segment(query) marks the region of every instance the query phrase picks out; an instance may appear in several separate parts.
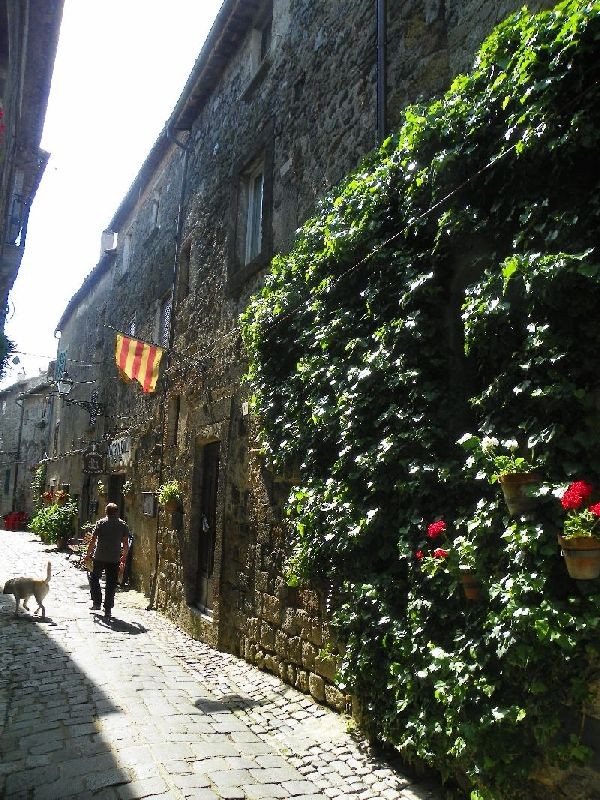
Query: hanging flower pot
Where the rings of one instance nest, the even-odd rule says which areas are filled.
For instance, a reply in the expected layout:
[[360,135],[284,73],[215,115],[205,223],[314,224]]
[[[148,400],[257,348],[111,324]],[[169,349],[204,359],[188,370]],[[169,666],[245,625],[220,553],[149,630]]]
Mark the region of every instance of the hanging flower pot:
[[158,492],[158,502],[160,506],[164,508],[167,512],[172,513],[179,509],[182,501],[182,494],[180,485],[177,480],[170,480],[160,486]]
[[540,477],[538,473],[509,473],[499,476],[498,480],[501,486],[505,501],[510,515],[515,516],[531,511],[537,505],[537,498],[528,494],[526,489],[539,485],[540,481]]
[[568,572],[571,578],[578,580],[593,580],[600,577],[600,539],[588,536],[566,538],[558,534],[558,539]]
[[558,535],[558,540],[570,577],[576,580],[594,580],[600,576],[600,503],[589,504],[593,493],[593,486],[585,481],[577,481],[572,483],[562,495],[561,504],[567,512],[563,535]]
[[478,602],[483,599],[483,592],[481,582],[472,568],[460,566],[459,571],[459,579],[462,586],[465,597],[471,601]]

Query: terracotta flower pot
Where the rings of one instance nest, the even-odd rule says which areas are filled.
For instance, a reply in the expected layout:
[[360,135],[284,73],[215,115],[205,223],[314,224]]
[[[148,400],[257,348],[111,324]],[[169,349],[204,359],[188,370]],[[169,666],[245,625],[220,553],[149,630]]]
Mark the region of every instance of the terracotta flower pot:
[[179,500],[175,498],[169,500],[165,503],[164,507],[167,512],[172,513],[178,510],[179,506]]
[[539,485],[540,481],[540,477],[538,473],[510,473],[499,477],[499,482],[501,486],[507,507],[511,516],[516,516],[531,510],[537,505],[537,498],[529,496],[523,492],[523,488]]
[[566,539],[558,534],[558,540],[565,562],[570,577],[576,580],[594,580],[600,576],[600,540],[594,537],[578,537]]
[[468,600],[478,602],[483,599],[483,593],[481,583],[475,572],[468,568],[461,567],[459,577],[465,596]]

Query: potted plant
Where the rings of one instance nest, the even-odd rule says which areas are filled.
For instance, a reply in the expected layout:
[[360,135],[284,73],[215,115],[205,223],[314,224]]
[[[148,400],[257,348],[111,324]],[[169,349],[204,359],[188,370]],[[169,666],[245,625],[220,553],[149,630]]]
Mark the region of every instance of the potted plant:
[[600,577],[600,502],[589,504],[593,493],[593,487],[585,481],[577,481],[570,484],[561,497],[561,504],[567,513],[563,529],[563,534],[558,536],[558,541],[561,547],[569,575],[576,580],[593,580]]
[[106,497],[106,487],[103,481],[98,479],[97,484],[97,492],[100,497]]
[[462,587],[465,597],[471,601],[479,601],[483,599],[483,592],[481,583],[476,570],[476,545],[469,537],[460,535],[454,538],[450,543],[446,541],[446,523],[442,520],[438,520],[428,525],[426,535],[433,548],[430,553],[420,549],[416,551],[415,557],[421,564],[421,570],[432,577],[440,571],[448,572],[457,577],[457,581]]
[[541,480],[531,452],[529,457],[521,456],[519,444],[516,439],[510,439],[500,442],[496,437],[488,436],[481,437],[467,433],[457,442],[471,453],[466,466],[482,465],[490,483],[499,482],[510,515],[515,516],[532,510],[537,502],[537,497],[530,491],[538,486]]
[[460,535],[454,539],[453,545],[458,563],[458,569],[459,581],[463,589],[464,595],[468,600],[478,602],[483,599],[483,591],[481,581],[478,576],[476,566],[476,545],[472,540],[465,536]]
[[122,493],[126,500],[130,500],[134,494],[134,489],[132,481],[126,480],[123,485],[122,489]]
[[30,529],[39,535],[45,543],[56,545],[58,549],[64,549],[73,531],[73,525],[78,512],[77,503],[67,496],[64,500],[40,507],[29,523]]
[[179,482],[177,480],[173,479],[162,484],[158,490],[158,502],[160,506],[171,512],[176,511],[180,506],[182,499],[182,494]]

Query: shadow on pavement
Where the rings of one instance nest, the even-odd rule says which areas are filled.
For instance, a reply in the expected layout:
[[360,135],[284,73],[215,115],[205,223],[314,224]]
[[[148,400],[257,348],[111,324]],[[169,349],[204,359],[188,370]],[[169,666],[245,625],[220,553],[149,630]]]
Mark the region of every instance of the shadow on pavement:
[[56,626],[56,622],[54,622],[52,618],[48,616],[42,619],[40,615],[36,616],[31,613],[20,611],[16,617],[11,608],[11,614],[14,621],[17,622],[17,621],[27,623],[36,623],[44,625],[45,624]]
[[3,705],[2,734],[0,741],[0,797],[9,800],[36,797],[71,799],[90,797],[97,792],[115,790],[131,781],[132,776],[112,755],[109,744],[101,735],[99,721],[108,718],[117,719],[121,711],[91,678],[77,666],[71,657],[52,636],[71,625],[70,620],[34,617],[20,613],[15,618],[13,598],[0,596],[0,699]]
[[208,713],[218,712],[220,710],[240,710],[247,709],[266,704],[266,701],[260,700],[254,700],[251,698],[235,694],[224,695],[222,699],[216,700],[205,698],[200,698],[194,703],[195,707],[203,712]]
[[138,623],[130,623],[119,619],[113,616],[109,622],[104,621],[104,615],[102,613],[94,615],[94,623],[102,626],[106,628],[120,632],[127,633],[131,635],[137,635],[142,633],[146,633],[149,629]]

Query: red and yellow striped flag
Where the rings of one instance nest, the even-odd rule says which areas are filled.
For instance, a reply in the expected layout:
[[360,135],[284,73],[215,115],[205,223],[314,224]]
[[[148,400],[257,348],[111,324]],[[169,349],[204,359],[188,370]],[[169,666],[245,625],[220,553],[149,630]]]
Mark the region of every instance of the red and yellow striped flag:
[[135,380],[142,386],[142,390],[146,393],[154,392],[159,374],[159,366],[164,350],[158,346],[142,341],[130,338],[117,332],[115,352],[116,363],[122,378],[127,382]]

